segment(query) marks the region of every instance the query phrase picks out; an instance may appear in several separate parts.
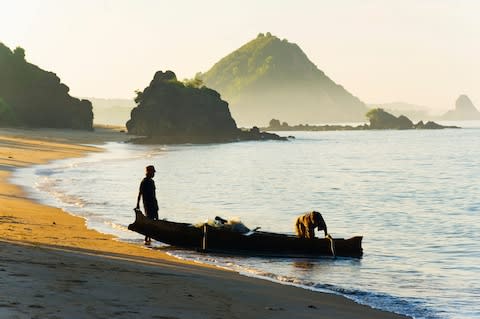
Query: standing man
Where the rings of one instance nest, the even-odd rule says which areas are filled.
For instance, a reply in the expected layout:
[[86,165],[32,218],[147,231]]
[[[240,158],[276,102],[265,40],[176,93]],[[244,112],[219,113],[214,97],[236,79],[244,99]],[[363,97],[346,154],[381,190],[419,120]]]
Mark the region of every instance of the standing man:
[[[136,209],[139,209],[139,204],[141,196],[142,198],[143,204],[146,216],[152,220],[158,220],[158,205],[156,197],[156,189],[155,184],[152,178],[154,177],[156,171],[153,165],[146,166],[146,177],[142,181],[140,185],[137,201]],[[148,244],[151,242],[151,238],[147,236],[145,238],[145,243]]]

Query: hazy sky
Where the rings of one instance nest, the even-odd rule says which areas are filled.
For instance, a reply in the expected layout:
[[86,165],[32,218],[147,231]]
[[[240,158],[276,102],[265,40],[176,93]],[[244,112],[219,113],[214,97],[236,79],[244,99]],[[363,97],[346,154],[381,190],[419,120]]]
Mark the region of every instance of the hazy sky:
[[336,82],[367,103],[379,103],[401,101],[423,105],[438,111],[453,108],[458,94],[467,94],[480,108],[480,1],[472,0],[294,0],[251,0],[156,1],[140,0],[0,0],[0,41],[12,49],[17,46],[25,47],[27,60],[57,74],[75,96],[111,97],[130,98],[135,90],[145,88],[157,70],[173,70],[179,79],[190,78],[197,72],[205,72],[218,60],[263,32],[269,32],[299,45],[314,64]]

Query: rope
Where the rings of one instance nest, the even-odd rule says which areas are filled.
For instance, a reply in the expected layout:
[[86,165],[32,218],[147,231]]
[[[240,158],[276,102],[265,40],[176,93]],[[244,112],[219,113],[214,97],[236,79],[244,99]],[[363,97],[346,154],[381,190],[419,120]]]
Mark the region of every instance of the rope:
[[202,250],[204,253],[207,249],[207,224],[206,222],[203,226],[203,231],[202,246]]
[[327,238],[330,242],[330,247],[332,254],[333,257],[336,258],[335,250],[335,246],[334,241],[330,234],[328,234],[324,237]]

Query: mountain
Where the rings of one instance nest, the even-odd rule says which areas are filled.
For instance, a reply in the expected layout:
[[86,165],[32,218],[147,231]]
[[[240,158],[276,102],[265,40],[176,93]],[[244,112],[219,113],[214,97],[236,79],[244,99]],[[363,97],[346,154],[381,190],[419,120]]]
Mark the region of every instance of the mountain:
[[60,81],[56,74],[41,69],[37,66],[29,63],[25,59],[25,50],[19,47],[12,51],[0,42],[0,125],[9,126],[43,127],[56,128],[67,128],[92,130],[93,122],[92,104],[87,100],[81,100],[70,96],[68,87]]
[[480,120],[480,113],[473,103],[467,95],[460,95],[457,99],[455,105],[455,109],[449,111],[442,116],[441,119],[446,120]]
[[94,117],[94,123],[97,124],[115,125],[120,126],[125,126],[126,122],[130,117],[130,112],[136,105],[133,99],[109,99],[88,97],[87,99],[92,102]]
[[229,111],[228,103],[222,100],[219,93],[204,86],[197,86],[190,83],[186,84],[178,81],[174,71],[157,71],[149,86],[142,91],[138,91],[135,102],[139,105],[132,110],[130,119],[126,124],[129,133],[146,136],[139,141],[146,143],[198,143],[227,142],[244,140],[282,139],[277,134],[263,133],[256,127],[248,132],[238,129],[236,124]]
[[242,125],[248,125],[267,123],[272,118],[281,118],[289,122],[315,123],[326,122],[340,122],[365,121],[365,114],[368,110],[365,104],[342,87],[334,82],[312,63],[298,45],[278,38],[269,33],[265,35],[261,33],[254,39],[228,55],[215,64],[212,68],[205,73],[199,73],[196,77],[203,81],[205,85],[218,91],[225,100],[229,101],[232,114],[236,121]]

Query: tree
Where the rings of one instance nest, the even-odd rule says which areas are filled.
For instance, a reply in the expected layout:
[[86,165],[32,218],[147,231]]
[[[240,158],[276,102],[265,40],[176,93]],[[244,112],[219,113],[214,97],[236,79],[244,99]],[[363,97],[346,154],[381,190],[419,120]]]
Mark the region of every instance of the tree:
[[134,99],[135,103],[140,104],[142,102],[143,98],[143,91],[142,91],[138,89],[134,91],[136,95]]
[[270,119],[269,126],[271,128],[277,128],[281,127],[280,121],[276,119],[272,119],[271,121]]
[[21,59],[21,60],[25,60],[25,50],[19,46],[15,48],[13,52],[14,56]]
[[185,79],[183,82],[186,87],[193,88],[200,88],[204,86],[203,80],[197,76],[194,77],[196,78],[190,79]]

